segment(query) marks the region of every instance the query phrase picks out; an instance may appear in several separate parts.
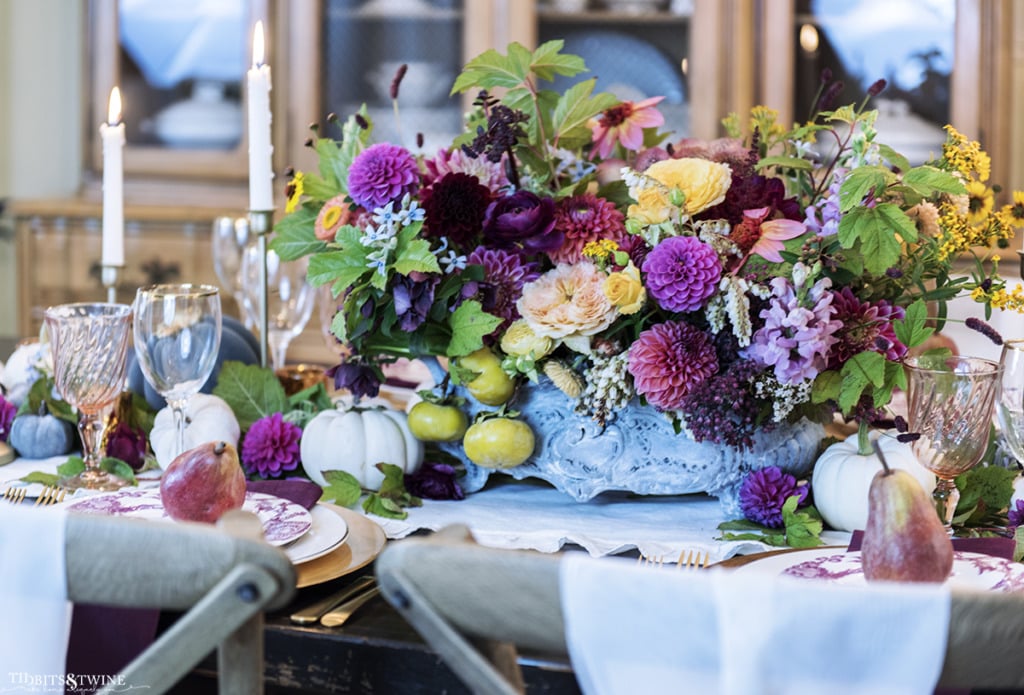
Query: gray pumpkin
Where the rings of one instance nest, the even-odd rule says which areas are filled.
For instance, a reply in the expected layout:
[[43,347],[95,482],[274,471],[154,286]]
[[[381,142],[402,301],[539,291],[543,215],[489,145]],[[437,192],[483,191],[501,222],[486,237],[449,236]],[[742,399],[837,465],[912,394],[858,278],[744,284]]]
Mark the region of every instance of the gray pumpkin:
[[69,422],[48,413],[44,405],[39,414],[23,414],[16,417],[11,426],[9,443],[23,458],[40,459],[66,454],[71,451],[78,442],[74,426]]

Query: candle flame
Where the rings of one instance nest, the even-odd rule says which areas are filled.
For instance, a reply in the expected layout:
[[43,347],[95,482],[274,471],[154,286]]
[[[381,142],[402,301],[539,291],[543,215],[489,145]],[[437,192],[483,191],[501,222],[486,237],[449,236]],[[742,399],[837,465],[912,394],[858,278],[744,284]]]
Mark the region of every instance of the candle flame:
[[111,125],[116,125],[120,120],[122,107],[120,91],[116,85],[111,91],[108,106],[108,123]]
[[253,37],[253,65],[258,66],[262,65],[265,59],[264,30],[262,20],[256,22]]

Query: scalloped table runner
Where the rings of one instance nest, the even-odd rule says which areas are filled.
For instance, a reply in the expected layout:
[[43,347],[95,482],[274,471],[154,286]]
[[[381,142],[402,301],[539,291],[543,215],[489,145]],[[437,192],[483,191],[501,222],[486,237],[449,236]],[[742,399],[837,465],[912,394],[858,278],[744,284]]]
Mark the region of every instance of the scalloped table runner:
[[[709,553],[709,562],[716,562],[736,555],[765,551],[771,547],[756,541],[716,541],[722,535],[717,526],[726,519],[716,498],[701,494],[670,496],[639,496],[626,492],[606,492],[587,502],[578,502],[544,482],[494,476],[483,490],[469,495],[462,501],[441,501],[425,500],[422,507],[408,509],[408,517],[404,521],[371,517],[383,527],[389,538],[402,538],[421,530],[435,531],[449,524],[467,524],[479,544],[501,548],[528,549],[551,553],[570,545],[578,545],[594,557],[638,550],[642,555],[674,563],[682,552]],[[827,545],[847,545],[850,533],[826,532],[821,536]]]

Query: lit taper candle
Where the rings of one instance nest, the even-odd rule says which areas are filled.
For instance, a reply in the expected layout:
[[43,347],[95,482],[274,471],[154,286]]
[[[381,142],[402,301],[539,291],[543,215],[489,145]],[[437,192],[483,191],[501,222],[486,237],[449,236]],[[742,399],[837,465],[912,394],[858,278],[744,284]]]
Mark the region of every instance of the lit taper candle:
[[123,148],[125,141],[125,125],[121,120],[122,105],[119,88],[115,86],[111,91],[108,108],[108,120],[100,126],[103,155],[102,201],[102,248],[101,265],[107,267],[119,267],[124,265],[124,223],[123,200]]
[[259,20],[255,25],[253,39],[253,64],[247,74],[248,104],[249,156],[249,210],[266,211],[273,209],[273,189],[270,92],[271,86],[271,73],[269,65],[264,64],[265,47],[263,23]]

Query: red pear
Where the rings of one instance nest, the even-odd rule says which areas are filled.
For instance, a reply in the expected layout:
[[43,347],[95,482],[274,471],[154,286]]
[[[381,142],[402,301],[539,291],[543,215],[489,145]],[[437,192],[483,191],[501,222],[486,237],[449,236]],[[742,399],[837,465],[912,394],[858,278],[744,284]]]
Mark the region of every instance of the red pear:
[[932,498],[912,475],[900,469],[890,469],[882,458],[883,470],[875,474],[869,489],[869,511],[861,549],[862,563],[865,578],[870,581],[876,580],[941,583],[949,577],[953,563],[953,551],[951,539],[936,510]]
[[246,480],[239,461],[237,450],[227,442],[220,441],[207,443],[182,453],[169,464],[162,477],[160,487],[161,498],[166,512],[175,520],[214,523],[228,510],[243,507],[246,491]]

